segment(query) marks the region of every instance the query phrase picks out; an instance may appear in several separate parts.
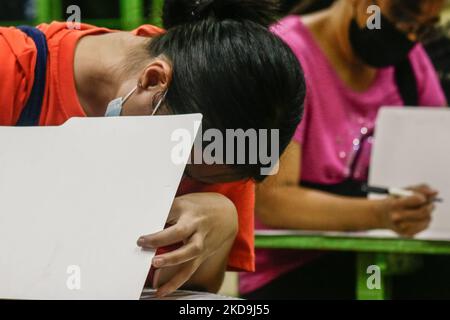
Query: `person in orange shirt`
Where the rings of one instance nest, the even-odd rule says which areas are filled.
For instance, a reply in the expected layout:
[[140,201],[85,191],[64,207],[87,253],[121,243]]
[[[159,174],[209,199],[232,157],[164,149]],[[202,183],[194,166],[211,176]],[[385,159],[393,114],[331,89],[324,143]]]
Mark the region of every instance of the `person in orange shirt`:
[[[131,33],[115,31],[83,24],[77,29],[70,28],[64,23],[43,24],[35,28],[0,28],[0,125],[26,125],[54,126],[62,124],[72,117],[135,116],[203,113],[203,129],[215,128],[224,134],[227,129],[279,129],[279,150],[281,155],[289,143],[301,118],[301,107],[305,94],[303,74],[296,58],[288,47],[268,30],[275,12],[272,0],[233,0],[213,1],[171,0],[164,3],[164,25],[167,31],[146,24]],[[237,165],[214,164],[188,165],[177,197],[169,215],[168,228],[160,233],[139,238],[138,245],[144,248],[162,248],[182,243],[171,250],[164,250],[153,260],[153,285],[158,288],[158,296],[165,296],[184,285],[214,292],[220,288],[225,270],[254,271],[253,225],[254,197],[254,181],[259,182],[265,178],[260,171],[265,164],[259,161],[255,164]],[[271,142],[269,138],[264,142],[271,151]]]

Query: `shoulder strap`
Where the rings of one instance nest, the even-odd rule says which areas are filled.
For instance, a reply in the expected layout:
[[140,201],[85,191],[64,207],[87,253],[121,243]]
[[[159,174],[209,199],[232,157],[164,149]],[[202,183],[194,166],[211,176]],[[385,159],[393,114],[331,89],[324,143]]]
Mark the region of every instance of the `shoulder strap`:
[[33,86],[28,100],[22,111],[22,112],[16,126],[38,126],[41,113],[42,105],[45,92],[46,82],[47,63],[48,51],[47,41],[43,32],[36,28],[27,26],[19,26],[18,28],[34,40],[37,50],[37,56],[35,70],[35,76]]
[[418,106],[419,102],[418,92],[417,85],[417,81],[410,59],[406,59],[395,67],[395,80],[401,96],[405,106]]

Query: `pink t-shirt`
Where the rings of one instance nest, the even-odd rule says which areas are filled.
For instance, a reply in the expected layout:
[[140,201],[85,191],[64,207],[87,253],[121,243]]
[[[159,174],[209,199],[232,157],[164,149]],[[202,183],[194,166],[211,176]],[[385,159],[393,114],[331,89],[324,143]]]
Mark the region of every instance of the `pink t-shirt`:
[[[363,92],[355,92],[342,81],[311,33],[298,16],[288,16],[273,28],[274,33],[281,37],[292,49],[301,63],[305,74],[307,89],[304,118],[293,139],[302,145],[302,167],[300,181],[327,185],[338,184],[349,178],[363,182],[367,178],[372,140],[362,138],[373,131],[378,111],[383,106],[397,106],[404,105],[395,81],[393,67],[379,69],[376,78],[370,88]],[[243,294],[253,291],[283,274],[301,266],[316,258],[321,253],[308,251],[270,250],[256,250],[256,273],[241,274],[240,289]],[[433,66],[422,46],[417,45],[409,55],[418,84],[419,104],[423,106],[446,106],[446,100]],[[359,157],[353,166],[354,170],[350,170],[356,151],[361,148]],[[256,222],[256,229],[265,229],[260,223]]]

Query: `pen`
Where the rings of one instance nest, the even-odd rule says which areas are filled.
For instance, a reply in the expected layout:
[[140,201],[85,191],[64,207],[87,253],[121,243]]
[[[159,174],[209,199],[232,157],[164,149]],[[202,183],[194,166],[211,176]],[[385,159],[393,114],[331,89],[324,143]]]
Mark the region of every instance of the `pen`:
[[[363,192],[375,194],[389,195],[397,197],[410,197],[414,195],[415,194],[413,191],[400,188],[388,188],[378,187],[374,186],[364,185],[362,189]],[[436,202],[442,203],[444,199],[437,198],[433,200]]]

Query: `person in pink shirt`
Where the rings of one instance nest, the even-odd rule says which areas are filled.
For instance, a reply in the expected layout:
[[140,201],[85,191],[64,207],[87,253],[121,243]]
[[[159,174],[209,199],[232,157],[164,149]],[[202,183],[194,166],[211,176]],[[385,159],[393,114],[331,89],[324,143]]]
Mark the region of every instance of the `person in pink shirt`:
[[[412,237],[429,226],[434,208],[433,201],[439,192],[426,185],[411,187],[416,195],[406,198],[390,198],[383,200],[367,200],[361,186],[367,181],[373,132],[377,114],[382,106],[417,105],[435,107],[445,107],[446,100],[435,71],[420,42],[423,36],[438,23],[444,0],[336,0],[323,10],[302,16],[290,15],[273,27],[273,31],[291,47],[303,66],[307,84],[307,93],[304,109],[304,119],[298,128],[294,140],[281,160],[280,173],[257,187],[256,217],[258,229],[290,229],[328,231],[360,231],[374,229],[390,229],[405,237]],[[326,254],[322,252],[285,250],[257,250],[256,273],[241,274],[240,289],[242,296],[251,299],[279,298],[283,299],[324,298],[350,299],[355,297],[354,258],[351,254]],[[376,14],[379,8],[381,29],[369,28],[372,14]],[[399,289],[399,296],[404,293]]]

